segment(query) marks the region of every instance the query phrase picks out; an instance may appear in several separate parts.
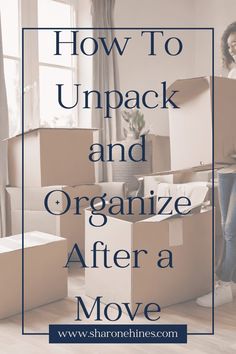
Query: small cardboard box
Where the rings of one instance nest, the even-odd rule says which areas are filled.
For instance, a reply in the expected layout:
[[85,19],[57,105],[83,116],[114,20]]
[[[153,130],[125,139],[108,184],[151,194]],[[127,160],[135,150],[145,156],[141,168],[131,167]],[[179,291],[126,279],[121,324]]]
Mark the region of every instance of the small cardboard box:
[[[213,81],[212,77],[200,77],[191,79],[177,80],[167,89],[171,92],[173,90],[178,91],[174,96],[174,102],[181,108],[177,109],[169,109],[170,142],[171,158],[171,169],[178,169],[210,163],[212,162],[213,147],[212,140],[212,115],[214,111],[214,160],[221,163],[226,162],[232,163],[236,161],[230,156],[236,152],[236,130],[235,109],[234,105],[235,101],[236,84],[236,80],[219,77],[214,77],[214,93],[213,90]],[[213,105],[213,93],[214,95],[214,108]]]
[[[97,141],[98,131],[94,129],[75,129],[53,128],[40,128],[29,131],[24,134],[24,182],[26,187],[36,187],[62,185],[76,186],[80,184],[91,184],[95,182],[96,178],[95,167],[95,163],[89,160],[88,156],[90,152],[90,146]],[[22,186],[22,135],[18,135],[8,139],[8,156],[9,178],[9,185],[18,187]]]
[[[67,253],[66,240],[56,236],[38,232],[24,233],[24,283],[25,299],[24,297],[25,310],[29,310],[54,301],[62,299],[67,296],[67,269],[64,268],[67,258]],[[0,276],[1,284],[0,319],[5,318],[20,313],[22,309],[22,274],[20,265],[22,258],[22,243],[21,234],[9,237],[0,239]]]
[[[105,303],[118,303],[129,302],[133,311],[135,307],[135,303],[140,302],[144,304],[155,302],[162,307],[190,300],[211,291],[212,241],[212,208],[202,212],[198,212],[181,217],[170,218],[158,215],[152,217],[140,216],[136,209],[133,215],[128,215],[107,216],[108,220],[106,225],[102,227],[94,227],[89,224],[88,220],[91,211],[86,210],[86,237],[85,254],[87,267],[85,270],[86,294],[94,298],[100,295]],[[113,267],[107,268],[103,266],[104,259],[101,252],[97,260],[97,268],[90,267],[93,263],[93,255],[91,251],[96,241],[102,241],[110,251],[108,253],[108,263]],[[157,267],[158,255],[161,250],[171,250],[173,257],[173,268],[163,268]],[[129,265],[124,268],[115,267],[113,259],[114,253],[119,250],[129,251],[130,256]],[[140,261],[140,268],[134,268],[134,250],[146,250],[148,254],[142,254]],[[103,247],[100,243],[99,250]],[[127,258],[122,264],[127,263]],[[144,307],[140,307],[141,312]]]

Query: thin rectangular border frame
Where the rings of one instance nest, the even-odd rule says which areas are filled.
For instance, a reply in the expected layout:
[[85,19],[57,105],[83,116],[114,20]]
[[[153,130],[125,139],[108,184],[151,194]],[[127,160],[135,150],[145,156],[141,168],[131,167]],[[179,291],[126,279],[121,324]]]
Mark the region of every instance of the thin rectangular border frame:
[[[134,30],[181,30],[185,31],[188,30],[211,31],[211,36],[212,58],[211,62],[212,66],[212,79],[211,86],[212,94],[211,98],[212,110],[212,206],[214,211],[215,206],[214,189],[214,169],[215,165],[214,158],[214,65],[215,61],[214,54],[214,27],[140,27],[100,27],[22,27],[21,36],[22,41],[21,44],[22,63],[21,68],[21,99],[22,137],[22,149],[21,153],[22,161],[22,249],[21,265],[22,281],[22,289],[21,296],[22,294],[21,311],[22,309],[21,318],[21,325],[22,335],[45,335],[49,336],[49,333],[45,332],[25,332],[24,328],[25,326],[25,312],[24,289],[25,280],[24,279],[24,32],[32,30],[82,30]],[[212,332],[188,332],[187,337],[191,335],[215,335],[215,322],[214,299],[215,295],[214,290],[215,256],[214,252],[215,244],[214,236],[215,230],[215,217],[213,212],[212,215],[212,297],[211,324]]]

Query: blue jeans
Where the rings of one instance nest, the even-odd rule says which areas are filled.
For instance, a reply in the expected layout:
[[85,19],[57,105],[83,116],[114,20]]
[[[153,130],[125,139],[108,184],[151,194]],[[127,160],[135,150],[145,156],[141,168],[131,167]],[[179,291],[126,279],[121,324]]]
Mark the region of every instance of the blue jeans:
[[219,170],[218,174],[219,190],[219,199],[221,211],[221,219],[223,232],[223,236],[225,240],[225,245],[224,256],[222,264],[221,273],[219,276],[222,281],[232,281],[236,282],[236,172],[230,173],[222,173]]

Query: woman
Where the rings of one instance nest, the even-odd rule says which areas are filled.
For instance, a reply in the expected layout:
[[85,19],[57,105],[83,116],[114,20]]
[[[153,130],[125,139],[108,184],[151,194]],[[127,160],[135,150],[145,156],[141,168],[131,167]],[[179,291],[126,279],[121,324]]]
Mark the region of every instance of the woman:
[[223,67],[227,69],[228,71],[228,77],[236,79],[236,21],[228,26],[223,34],[221,42],[222,55],[223,61]]
[[[219,171],[218,170],[219,197],[221,212],[221,217],[223,234],[225,241],[224,259],[223,259],[220,273],[217,274],[220,280],[216,283],[214,295],[214,306],[216,307],[233,301],[233,297],[236,296],[236,165],[233,165]],[[228,71],[228,77],[236,79],[236,21],[227,27],[222,37],[222,47],[223,65]],[[197,299],[197,304],[206,307],[212,307],[212,293],[210,293]]]

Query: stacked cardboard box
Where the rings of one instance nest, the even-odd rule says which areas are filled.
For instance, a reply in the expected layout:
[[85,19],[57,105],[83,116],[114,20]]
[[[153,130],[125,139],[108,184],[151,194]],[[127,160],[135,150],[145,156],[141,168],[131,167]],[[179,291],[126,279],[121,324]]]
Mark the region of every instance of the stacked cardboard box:
[[[38,232],[24,233],[24,309],[27,310],[61,299],[67,296],[67,270],[64,266],[67,258],[67,251],[66,240],[60,237],[53,235]],[[20,266],[22,258],[22,235],[17,235],[0,239],[0,278],[1,284],[5,284],[1,288],[0,319],[22,312],[22,302],[21,298],[22,292],[22,271]]]
[[[23,135],[19,135],[9,139],[8,144],[9,176],[10,186],[7,190],[9,196],[11,209],[11,233],[14,234],[20,233],[22,229],[22,154],[22,144],[24,149],[24,231],[27,232],[36,230],[53,234],[67,238],[68,242],[69,253],[74,243],[78,243],[81,249],[84,250],[84,208],[88,206],[88,202],[85,199],[80,202],[81,215],[74,215],[76,207],[74,198],[85,196],[89,198],[100,195],[100,187],[95,185],[96,175],[95,163],[89,160],[90,146],[97,141],[97,130],[91,129],[51,129],[40,128],[28,132]],[[47,212],[44,204],[44,200],[47,194],[54,190],[49,199],[49,208],[52,213]],[[68,202],[65,193],[67,193],[71,201],[71,205],[68,211],[64,213]]]
[[[74,198],[85,196],[89,198],[89,199],[97,195],[100,196],[100,186],[93,184],[95,185],[83,185],[74,187],[62,186],[40,187],[28,187],[24,189],[24,231],[27,232],[35,230],[52,234],[66,238],[69,253],[75,243],[78,243],[82,252],[84,249],[85,228],[84,211],[88,205],[88,201],[84,200],[80,200],[80,214],[76,213],[76,202]],[[20,233],[22,228],[22,189],[15,187],[8,187],[7,191],[10,200],[11,214],[11,233],[14,234]],[[48,207],[51,213],[46,210],[44,202],[46,197],[51,191],[52,193],[48,200]],[[66,195],[70,197],[71,205],[68,211],[64,213],[68,206],[68,201]]]
[[22,142],[24,147],[24,187],[39,187],[61,185],[65,185],[72,186],[95,183],[96,175],[95,164],[89,160],[88,156],[90,152],[90,146],[97,141],[97,130],[91,129],[75,129],[53,128],[39,128],[27,132],[23,135],[18,135],[8,140],[9,182],[11,186],[17,187],[22,186]]

